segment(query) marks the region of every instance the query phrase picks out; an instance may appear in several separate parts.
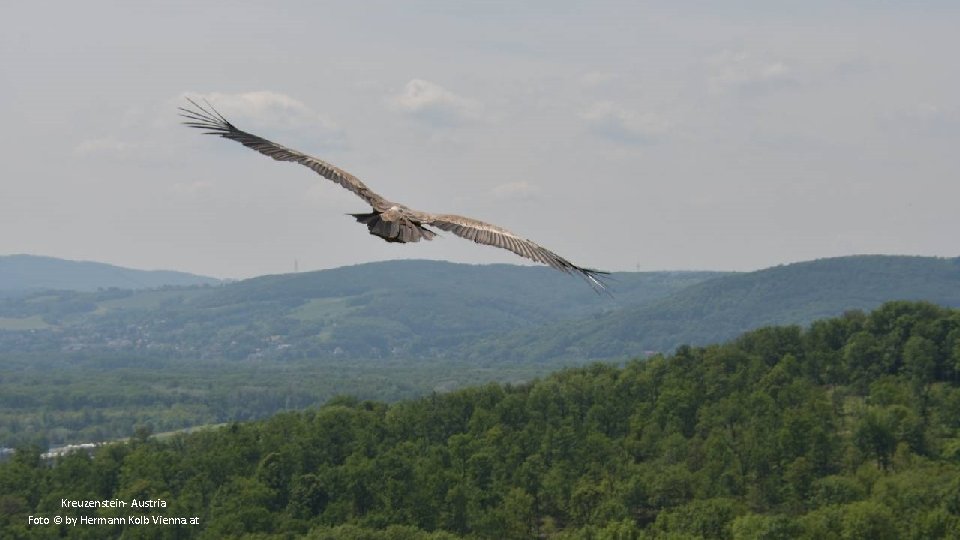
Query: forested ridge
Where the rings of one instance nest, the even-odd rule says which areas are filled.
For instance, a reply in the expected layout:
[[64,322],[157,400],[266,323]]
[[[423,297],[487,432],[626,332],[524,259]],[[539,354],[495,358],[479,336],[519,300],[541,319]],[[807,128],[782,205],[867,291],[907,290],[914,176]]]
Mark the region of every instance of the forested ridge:
[[502,361],[492,356],[480,362],[451,354],[452,347],[475,336],[502,333],[519,327],[584,316],[620,305],[649,302],[722,272],[657,272],[616,274],[616,299],[598,295],[576,279],[546,267],[453,264],[444,262],[406,260],[364,264],[330,270],[261,277],[219,286],[171,287],[150,290],[46,291],[0,300],[0,449],[33,442],[44,448],[125,438],[143,425],[161,432],[209,424],[265,418],[282,410],[319,406],[339,393],[389,402],[491,381],[524,381],[556,370],[558,363]]
[[313,272],[260,277],[220,286],[169,287],[151,290],[45,291],[0,300],[0,448],[35,443],[44,448],[130,437],[138,426],[162,432],[210,424],[265,418],[280,411],[319,406],[340,392],[387,403],[486,382],[520,382],[596,359],[621,360],[690,345],[724,342],[750,329],[775,324],[803,324],[852,309],[870,310],[889,300],[922,300],[949,307],[960,307],[960,258],[885,256],[853,256],[797,263],[746,273],[698,272],[632,272],[610,275],[613,298],[596,294],[572,277],[545,267],[455,264],[436,261],[387,261]]
[[174,358],[239,360],[253,358],[280,360],[350,357],[361,359],[387,357],[428,358],[447,357],[454,346],[482,335],[499,334],[519,328],[589,316],[622,306],[648,303],[722,273],[716,272],[660,272],[616,274],[616,297],[600,296],[571,277],[548,268],[505,265],[473,265],[406,260],[364,264],[322,271],[259,277],[220,286],[170,287],[148,290],[105,289],[91,292],[46,291],[0,300],[0,358],[14,355],[55,356],[76,352],[96,356],[120,353],[128,357],[164,360]]
[[[960,529],[960,312],[924,303],[893,302],[868,314],[853,312],[808,326],[765,327],[722,345],[680,348],[673,354],[618,366],[598,364],[564,371],[522,386],[486,385],[394,404],[339,398],[318,409],[284,413],[269,419],[159,440],[145,436],[45,463],[37,450],[23,449],[0,467],[0,536],[7,538],[77,537],[262,538],[366,539],[439,538],[957,538]],[[111,509],[61,509],[61,499],[158,499],[170,506],[143,510],[144,514],[199,517],[199,525],[145,526],[28,526],[27,515],[113,516],[141,513]]]
[[588,319],[558,322],[536,328],[520,328],[505,336],[494,336],[463,348],[464,356],[478,360],[491,357],[531,361],[562,357],[607,359],[639,354],[643,350],[668,351],[681,344],[705,345],[730,340],[746,331],[764,326],[790,324],[807,324],[818,319],[837,316],[851,309],[871,310],[888,301],[901,300],[926,301],[949,307],[960,307],[960,258],[860,255],[814,260],[772,267],[753,272],[729,274],[695,283],[657,301],[629,306]]

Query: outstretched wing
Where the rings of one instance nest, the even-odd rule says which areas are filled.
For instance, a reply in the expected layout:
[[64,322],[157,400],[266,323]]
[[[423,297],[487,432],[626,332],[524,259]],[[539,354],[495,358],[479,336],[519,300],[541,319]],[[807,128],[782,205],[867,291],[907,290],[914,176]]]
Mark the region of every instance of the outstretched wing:
[[240,143],[276,160],[296,162],[311,169],[320,175],[342,186],[360,197],[378,211],[386,210],[393,204],[371,190],[359,179],[347,172],[331,164],[319,159],[240,130],[222,116],[208,103],[206,108],[187,97],[195,109],[180,107],[181,115],[189,120],[183,123],[191,127],[205,130],[206,134],[217,135]]
[[522,238],[507,230],[481,221],[457,215],[438,215],[426,214],[421,216],[421,222],[426,225],[431,225],[477,243],[506,249],[531,260],[548,265],[563,272],[578,275],[584,279],[597,291],[607,291],[606,285],[601,279],[607,272],[577,266],[564,258],[530,240]]

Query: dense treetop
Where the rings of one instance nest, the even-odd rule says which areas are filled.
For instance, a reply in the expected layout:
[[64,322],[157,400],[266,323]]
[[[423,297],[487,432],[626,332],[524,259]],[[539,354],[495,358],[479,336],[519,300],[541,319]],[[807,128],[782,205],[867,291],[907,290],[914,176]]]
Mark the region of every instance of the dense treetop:
[[[160,440],[146,437],[45,463],[35,451],[23,450],[0,468],[0,536],[34,538],[68,533],[74,537],[281,538],[299,534],[313,539],[474,538],[897,538],[956,538],[960,527],[960,312],[925,303],[893,302],[867,314],[856,311],[808,326],[765,327],[722,345],[680,348],[673,354],[618,366],[599,364],[563,371],[526,385],[486,385],[389,405],[343,397],[316,409],[281,414],[270,419]],[[131,511],[60,509],[62,499],[162,499],[169,508],[144,510],[146,514],[199,517],[200,526],[145,527],[100,525],[70,529],[27,525],[27,515],[130,515]]]

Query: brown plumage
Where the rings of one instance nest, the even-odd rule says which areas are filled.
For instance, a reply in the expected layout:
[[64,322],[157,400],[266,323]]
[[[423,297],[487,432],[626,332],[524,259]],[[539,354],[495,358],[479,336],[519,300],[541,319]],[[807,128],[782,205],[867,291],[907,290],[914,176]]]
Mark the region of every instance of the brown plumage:
[[327,162],[240,130],[222,116],[208,102],[206,108],[187,98],[194,108],[180,108],[181,115],[188,119],[184,124],[240,143],[276,160],[299,163],[356,194],[372,207],[373,212],[351,214],[357,221],[366,225],[370,233],[389,242],[405,243],[431,239],[437,234],[425,226],[432,226],[478,243],[506,249],[531,260],[548,265],[563,272],[579,275],[598,291],[607,291],[600,278],[608,273],[578,266],[553,252],[500,227],[467,217],[449,214],[432,214],[415,210],[390,201],[368,188],[360,179]]

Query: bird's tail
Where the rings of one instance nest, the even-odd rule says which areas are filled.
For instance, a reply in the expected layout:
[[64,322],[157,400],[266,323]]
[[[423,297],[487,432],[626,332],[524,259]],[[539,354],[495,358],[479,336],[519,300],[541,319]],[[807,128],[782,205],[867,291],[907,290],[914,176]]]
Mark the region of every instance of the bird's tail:
[[432,240],[436,233],[417,223],[405,218],[389,221],[383,218],[381,213],[375,211],[370,213],[349,214],[359,222],[367,225],[370,234],[377,236],[388,242],[407,243],[420,241],[421,239]]

